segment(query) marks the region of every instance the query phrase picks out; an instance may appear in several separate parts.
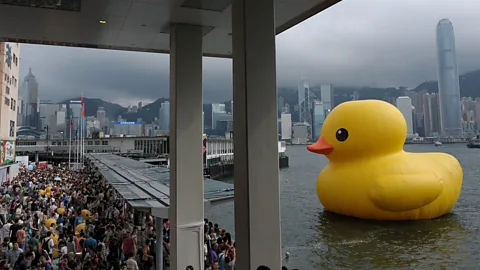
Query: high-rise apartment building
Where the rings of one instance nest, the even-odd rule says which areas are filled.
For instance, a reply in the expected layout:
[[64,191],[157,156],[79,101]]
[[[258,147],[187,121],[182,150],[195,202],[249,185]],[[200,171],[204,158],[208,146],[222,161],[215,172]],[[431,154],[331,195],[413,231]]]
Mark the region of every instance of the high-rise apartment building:
[[447,19],[441,19],[437,25],[437,47],[438,69],[438,83],[440,102],[440,116],[443,136],[463,137],[460,101],[460,90],[456,54],[454,30],[451,22]]
[[406,121],[407,129],[407,136],[409,136],[413,135],[413,122],[412,115],[413,117],[412,110],[412,102],[410,97],[406,96],[400,96],[402,97],[398,97],[396,101],[397,107],[403,115]]
[[38,104],[39,106],[38,89],[38,84],[36,78],[33,74],[31,68],[30,68],[28,73],[24,79],[22,87],[22,98],[25,105],[25,111],[23,112],[24,118],[24,126],[28,126],[36,128],[38,130],[42,130],[44,126],[40,126],[39,111]]
[[2,182],[17,175],[10,175],[10,167],[15,161],[15,149],[17,112],[18,90],[19,63],[20,55],[20,46],[18,43],[0,42],[0,115],[0,182]]

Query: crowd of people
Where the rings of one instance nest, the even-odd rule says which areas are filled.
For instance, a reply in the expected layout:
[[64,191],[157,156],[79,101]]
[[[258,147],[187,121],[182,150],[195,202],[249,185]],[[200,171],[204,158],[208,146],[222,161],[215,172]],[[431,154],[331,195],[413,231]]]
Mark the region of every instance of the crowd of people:
[[[105,180],[86,169],[80,172],[53,166],[29,168],[22,166],[17,177],[0,184],[0,269],[46,269],[111,269],[146,270],[155,269],[155,257],[156,235],[153,218],[148,214],[138,211],[133,211]],[[163,255],[165,270],[169,265],[169,246],[168,235],[169,225],[167,220],[164,227]]]
[[[82,171],[76,171],[50,165],[42,168],[21,166],[18,176],[0,184],[0,269],[24,270],[29,269],[69,269],[110,269],[143,270],[158,269],[155,264],[157,234],[153,217],[146,213],[133,210],[116,192],[109,183],[87,168]],[[204,223],[204,257],[206,270],[235,270],[236,256],[235,244],[230,233],[205,218]],[[170,265],[169,232],[170,222],[166,219],[163,228],[163,268],[168,270]]]
[[205,257],[205,270],[231,270],[235,268],[236,254],[235,244],[232,239],[231,234],[224,229],[220,228],[218,224],[214,224],[207,219],[205,219],[204,229],[205,235],[204,245]]

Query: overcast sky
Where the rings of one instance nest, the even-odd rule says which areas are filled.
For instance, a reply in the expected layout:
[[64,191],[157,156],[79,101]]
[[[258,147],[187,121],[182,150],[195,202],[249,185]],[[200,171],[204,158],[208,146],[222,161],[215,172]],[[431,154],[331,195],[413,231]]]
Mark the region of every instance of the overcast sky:
[[[460,73],[480,68],[480,0],[346,0],[277,36],[277,72],[278,86],[296,86],[303,73],[310,84],[327,83],[342,86],[406,86],[413,87],[426,80],[436,80],[435,26],[440,19],[449,18],[453,23],[455,30],[458,62]],[[168,96],[168,55],[31,45],[21,45],[21,79],[31,67],[39,82],[40,98],[58,100],[80,95],[82,91],[86,97],[95,97],[127,105],[142,101],[146,102]],[[231,60],[204,58],[204,102],[230,100],[232,93]]]

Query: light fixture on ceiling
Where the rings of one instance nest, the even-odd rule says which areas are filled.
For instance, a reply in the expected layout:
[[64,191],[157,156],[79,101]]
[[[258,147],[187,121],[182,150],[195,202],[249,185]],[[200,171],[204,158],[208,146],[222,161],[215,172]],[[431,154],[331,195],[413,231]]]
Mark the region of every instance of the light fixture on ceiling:
[[99,20],[99,23],[101,24],[105,24],[108,22],[105,20]]

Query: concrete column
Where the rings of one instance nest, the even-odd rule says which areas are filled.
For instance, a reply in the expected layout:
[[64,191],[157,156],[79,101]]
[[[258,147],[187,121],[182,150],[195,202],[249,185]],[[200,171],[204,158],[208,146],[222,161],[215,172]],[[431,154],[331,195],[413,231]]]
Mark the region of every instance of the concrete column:
[[272,269],[281,269],[281,236],[280,215],[279,168],[277,138],[277,105],[274,0],[233,0],[232,4],[233,50],[233,66],[234,136],[234,150],[235,168],[234,172],[235,196],[235,236],[237,251],[237,269],[254,269],[261,265],[265,265]]
[[156,245],[155,249],[156,255],[156,265],[155,269],[158,270],[164,270],[163,265],[164,267],[163,260],[163,219],[156,216],[155,221],[155,229],[157,233],[156,236]]
[[169,218],[171,222],[171,269],[184,269],[191,264],[195,270],[204,268],[203,233],[204,205],[203,165],[202,152],[202,40],[202,28],[198,26],[177,24],[171,28],[170,63],[170,193],[170,201]]
[[35,152],[35,162],[38,163],[39,161],[39,153],[37,152]]

